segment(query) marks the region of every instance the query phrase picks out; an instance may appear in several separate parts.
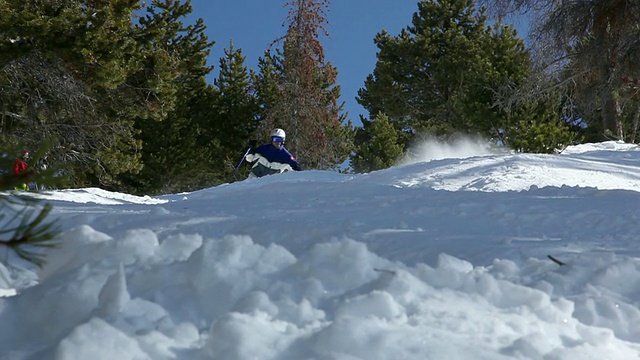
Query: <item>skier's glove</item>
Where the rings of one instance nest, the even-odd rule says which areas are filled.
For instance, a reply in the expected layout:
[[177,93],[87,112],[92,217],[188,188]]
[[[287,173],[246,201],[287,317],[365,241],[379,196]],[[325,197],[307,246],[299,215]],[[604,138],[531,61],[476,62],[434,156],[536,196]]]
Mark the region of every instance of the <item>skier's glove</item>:
[[257,145],[257,140],[253,139],[249,141],[249,145],[251,149],[252,147],[252,149],[256,147]]

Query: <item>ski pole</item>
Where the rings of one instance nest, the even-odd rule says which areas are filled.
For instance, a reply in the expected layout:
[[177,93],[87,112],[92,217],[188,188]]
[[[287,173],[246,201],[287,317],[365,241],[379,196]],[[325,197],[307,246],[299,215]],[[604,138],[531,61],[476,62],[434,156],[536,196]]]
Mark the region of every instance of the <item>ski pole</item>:
[[250,147],[245,153],[236,167],[233,172],[234,178],[236,178],[237,179],[239,171],[239,167],[241,166],[249,152],[251,151],[252,147]]
[[249,152],[250,152],[252,148],[250,147],[245,153],[236,167],[235,170],[238,170],[240,166],[241,166]]

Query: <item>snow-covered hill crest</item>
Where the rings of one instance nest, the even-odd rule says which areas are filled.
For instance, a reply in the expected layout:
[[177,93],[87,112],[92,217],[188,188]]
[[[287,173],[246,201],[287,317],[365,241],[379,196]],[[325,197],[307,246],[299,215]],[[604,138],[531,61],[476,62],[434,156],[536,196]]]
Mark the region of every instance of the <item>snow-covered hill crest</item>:
[[[454,148],[385,170],[356,175],[319,171],[305,171],[249,180],[188,193],[154,197],[138,197],[90,188],[45,193],[64,232],[44,269],[0,267],[0,286],[8,296],[0,299],[0,360],[95,359],[238,359],[506,359],[635,359],[640,354],[639,307],[640,252],[637,246],[637,225],[640,221],[640,153],[635,146],[610,142],[575,146],[558,155],[544,155],[458,151]],[[561,266],[547,258],[547,254],[566,263]]]

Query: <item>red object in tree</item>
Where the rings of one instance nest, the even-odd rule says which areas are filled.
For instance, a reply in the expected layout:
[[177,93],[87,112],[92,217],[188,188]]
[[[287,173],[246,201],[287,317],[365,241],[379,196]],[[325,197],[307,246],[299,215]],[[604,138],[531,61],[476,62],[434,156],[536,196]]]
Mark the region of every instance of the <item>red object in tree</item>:
[[15,161],[13,170],[16,175],[21,173],[27,169],[27,165],[23,160],[18,158],[16,161]]

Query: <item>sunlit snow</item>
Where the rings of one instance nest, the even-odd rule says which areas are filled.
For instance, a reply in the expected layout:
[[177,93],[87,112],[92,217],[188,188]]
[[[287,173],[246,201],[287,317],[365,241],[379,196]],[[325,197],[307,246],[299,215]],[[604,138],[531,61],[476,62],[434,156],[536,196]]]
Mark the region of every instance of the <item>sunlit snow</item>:
[[386,170],[357,175],[318,171],[296,172],[228,184],[191,193],[152,197],[140,197],[94,189],[77,189],[39,194],[54,206],[53,215],[61,224],[60,246],[49,253],[47,265],[37,270],[0,249],[0,256],[11,265],[0,270],[0,360],[274,359],[361,360],[594,359],[624,360],[640,358],[640,147],[614,142],[574,146],[557,155],[498,153],[474,143],[446,147],[425,145],[417,158]]

